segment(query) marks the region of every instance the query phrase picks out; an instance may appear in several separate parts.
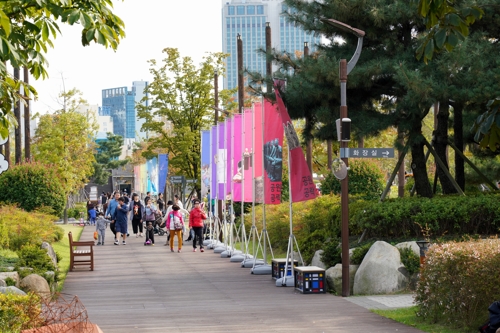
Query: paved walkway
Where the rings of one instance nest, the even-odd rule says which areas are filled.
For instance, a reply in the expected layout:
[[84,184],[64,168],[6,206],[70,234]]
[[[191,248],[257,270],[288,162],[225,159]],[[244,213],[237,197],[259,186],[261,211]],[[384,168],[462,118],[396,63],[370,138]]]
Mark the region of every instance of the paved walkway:
[[[143,246],[143,238],[128,238],[127,245],[114,246],[112,233],[107,229],[106,246],[95,246],[95,269],[92,273],[81,268],[68,274],[63,292],[78,295],[88,311],[89,319],[100,326],[104,333],[157,332],[330,332],[416,333],[420,331],[371,313],[367,308],[393,308],[397,305],[411,306],[411,295],[342,298],[328,294],[304,295],[289,287],[275,287],[275,281],[268,275],[251,275],[249,269],[241,268],[239,263],[232,263],[209,250],[205,253],[193,252],[190,244],[186,244],[182,253],[172,253],[163,244],[167,237],[156,237],[156,246]],[[85,227],[81,240],[92,240],[93,227]]]

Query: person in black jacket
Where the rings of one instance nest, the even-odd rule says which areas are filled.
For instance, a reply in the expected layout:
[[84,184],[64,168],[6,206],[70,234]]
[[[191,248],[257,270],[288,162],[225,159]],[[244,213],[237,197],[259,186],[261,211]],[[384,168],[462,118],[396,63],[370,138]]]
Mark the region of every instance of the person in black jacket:
[[144,207],[140,201],[139,199],[139,195],[134,193],[132,200],[133,200],[131,204],[132,218],[132,224],[133,232],[136,236],[136,238],[139,237],[143,237],[143,223],[142,218],[144,211]]

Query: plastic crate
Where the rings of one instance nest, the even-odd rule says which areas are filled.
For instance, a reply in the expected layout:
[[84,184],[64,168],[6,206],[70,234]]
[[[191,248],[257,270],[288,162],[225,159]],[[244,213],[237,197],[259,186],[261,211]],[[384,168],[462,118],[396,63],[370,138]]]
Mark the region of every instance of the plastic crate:
[[[285,266],[287,259],[285,258],[281,258],[279,259],[272,259],[272,279],[276,279],[284,277],[285,267]],[[288,272],[287,276],[292,276],[292,267],[291,262],[289,259]],[[294,260],[294,266],[298,266],[298,260]]]

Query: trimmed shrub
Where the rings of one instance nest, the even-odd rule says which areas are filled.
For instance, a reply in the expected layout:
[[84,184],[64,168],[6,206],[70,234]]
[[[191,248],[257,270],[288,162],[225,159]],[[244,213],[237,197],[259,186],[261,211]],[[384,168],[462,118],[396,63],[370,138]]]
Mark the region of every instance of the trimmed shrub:
[[44,320],[41,315],[40,297],[32,293],[28,293],[27,295],[7,294],[0,294],[0,332],[7,333],[16,333],[26,329],[34,328],[42,326]]
[[487,240],[460,242],[454,242],[432,245],[426,253],[426,262],[420,271],[421,276],[417,286],[415,302],[419,305],[418,315],[434,322],[440,322],[463,328],[469,331],[477,330],[478,326],[488,319],[488,307],[494,301],[498,300],[500,293],[500,285],[497,280],[500,273],[500,242],[497,238]]
[[330,240],[324,244],[323,249],[324,252],[321,255],[321,259],[323,263],[324,263],[326,267],[332,267],[339,263],[341,263],[341,253],[342,249],[341,248],[339,239],[332,239]]
[[9,249],[16,251],[20,250],[23,245],[28,244],[41,244],[44,240],[50,243],[62,239],[63,234],[63,230],[52,222],[55,218],[54,216],[45,214],[38,212],[27,212],[14,206],[6,205],[0,207],[0,225],[6,226],[7,232],[7,240],[0,240],[0,248],[5,248],[6,243]]
[[66,199],[64,193],[63,188],[54,168],[37,163],[24,163],[26,164],[16,165],[0,175],[0,202],[14,204],[18,204],[20,208],[30,212],[43,207],[49,208],[56,215],[60,215],[65,206]]
[[30,244],[22,247],[20,251],[18,251],[19,260],[16,265],[16,268],[25,267],[33,268],[33,273],[44,273],[47,271],[55,271],[56,269],[52,261],[48,255],[46,249],[42,249],[39,244]]
[[414,251],[411,248],[408,247],[404,248],[400,248],[399,250],[402,264],[404,265],[410,275],[412,275],[415,273],[419,272],[420,268],[420,257],[416,255]]
[[[358,195],[364,199],[371,200],[380,198],[384,188],[384,175],[375,162],[367,160],[352,160],[349,164],[349,195]],[[322,193],[325,194],[333,193],[338,194],[341,192],[341,182],[331,173],[329,173],[321,185]]]

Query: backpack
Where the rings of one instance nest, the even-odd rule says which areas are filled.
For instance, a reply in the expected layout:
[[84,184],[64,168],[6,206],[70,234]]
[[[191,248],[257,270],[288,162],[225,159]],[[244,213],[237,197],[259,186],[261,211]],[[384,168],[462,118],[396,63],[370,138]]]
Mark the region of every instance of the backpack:
[[490,305],[488,309],[489,313],[489,321],[481,326],[479,328],[479,332],[484,333],[495,333],[498,328],[499,330],[500,326],[500,301],[495,301]]
[[174,215],[175,214],[170,214],[170,222],[171,220],[170,228],[172,231],[172,224],[173,222],[173,226],[174,230],[182,230],[183,228],[182,223],[179,217]]

